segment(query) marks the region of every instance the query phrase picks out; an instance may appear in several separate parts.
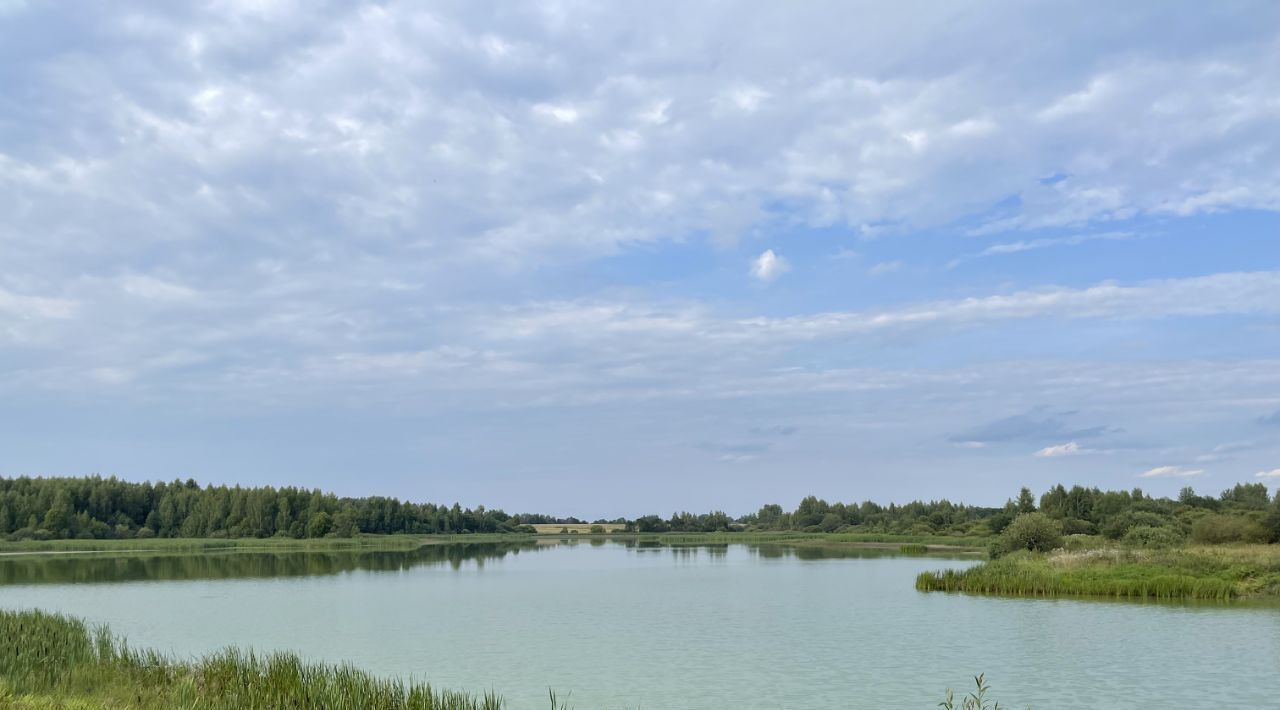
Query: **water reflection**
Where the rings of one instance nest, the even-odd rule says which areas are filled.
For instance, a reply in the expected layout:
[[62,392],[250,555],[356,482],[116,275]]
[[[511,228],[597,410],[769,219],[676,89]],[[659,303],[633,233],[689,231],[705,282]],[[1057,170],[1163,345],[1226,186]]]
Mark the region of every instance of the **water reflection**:
[[283,577],[331,575],[360,570],[384,572],[405,571],[413,568],[446,565],[456,570],[467,564],[483,567],[486,561],[497,561],[507,556],[550,547],[530,541],[487,543],[460,543],[423,546],[413,550],[323,551],[233,551],[213,553],[126,556],[116,555],[21,557],[0,560],[0,585],[85,583],[104,582]]
[[[421,567],[446,566],[457,571],[465,566],[480,567],[516,554],[561,547],[619,547],[643,555],[667,555],[679,563],[726,560],[733,545],[746,550],[750,557],[769,560],[815,560],[862,559],[903,556],[897,549],[811,544],[791,545],[784,543],[671,543],[650,539],[594,539],[586,540],[547,539],[506,542],[432,544],[410,550],[236,551],[162,554],[117,553],[0,558],[0,585],[14,585],[285,577],[333,575],[354,571],[397,572]],[[958,555],[944,555],[940,557],[965,558]]]

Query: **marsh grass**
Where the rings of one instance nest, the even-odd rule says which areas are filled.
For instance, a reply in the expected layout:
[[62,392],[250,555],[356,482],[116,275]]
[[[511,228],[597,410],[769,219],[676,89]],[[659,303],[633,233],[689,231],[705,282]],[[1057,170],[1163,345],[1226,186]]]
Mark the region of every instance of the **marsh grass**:
[[80,620],[36,611],[0,613],[0,706],[25,708],[56,707],[168,709],[177,707],[228,710],[244,708],[254,710],[316,708],[390,710],[499,710],[503,701],[492,693],[478,697],[463,693],[436,690],[427,684],[376,677],[350,666],[309,663],[287,653],[262,655],[230,649],[189,663],[180,663],[153,651],[134,651],[104,628],[90,630]]
[[920,590],[1032,596],[1087,596],[1163,600],[1229,600],[1246,597],[1280,595],[1280,546],[1254,545],[1233,547],[1209,546],[1160,550],[1109,548],[1070,552],[1059,550],[1046,554],[1018,552],[966,569],[921,573],[915,585]]
[[925,554],[929,552],[928,546],[923,544],[904,544],[899,547],[899,551],[904,554]]

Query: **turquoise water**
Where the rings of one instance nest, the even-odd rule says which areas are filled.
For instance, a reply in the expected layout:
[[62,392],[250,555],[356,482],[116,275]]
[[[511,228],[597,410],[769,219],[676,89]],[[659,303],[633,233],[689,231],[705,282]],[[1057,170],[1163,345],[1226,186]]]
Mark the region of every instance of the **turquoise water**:
[[108,624],[135,644],[189,656],[229,645],[297,651],[310,658],[349,662],[379,674],[413,676],[444,687],[501,693],[513,708],[546,708],[548,687],[578,708],[933,708],[947,686],[966,690],[974,673],[985,672],[1003,706],[1014,708],[1280,708],[1280,609],[976,597],[914,591],[914,578],[920,571],[969,564],[967,560],[892,555],[871,551],[738,545],[675,547],[580,543],[569,545],[475,545],[426,548],[415,552],[309,553],[90,558],[0,559],[0,607],[58,610]]

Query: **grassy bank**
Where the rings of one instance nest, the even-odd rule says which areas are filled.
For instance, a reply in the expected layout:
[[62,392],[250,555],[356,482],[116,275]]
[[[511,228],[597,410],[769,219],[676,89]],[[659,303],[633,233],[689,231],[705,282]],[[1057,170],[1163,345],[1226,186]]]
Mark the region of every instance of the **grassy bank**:
[[79,620],[38,612],[0,612],[0,692],[0,706],[15,708],[117,708],[166,710],[170,708],[249,709],[318,708],[392,710],[496,710],[502,707],[501,698],[437,690],[421,683],[382,679],[348,666],[308,663],[291,654],[256,655],[232,649],[185,664],[153,652],[132,650],[105,629],[91,631]]
[[1241,546],[1197,546],[1156,550],[1113,547],[1076,552],[1060,550],[1048,553],[1016,552],[967,569],[922,573],[915,582],[918,590],[1026,596],[1089,596],[1135,599],[1180,600],[1226,600],[1256,597],[1280,597],[1280,545],[1245,545]]

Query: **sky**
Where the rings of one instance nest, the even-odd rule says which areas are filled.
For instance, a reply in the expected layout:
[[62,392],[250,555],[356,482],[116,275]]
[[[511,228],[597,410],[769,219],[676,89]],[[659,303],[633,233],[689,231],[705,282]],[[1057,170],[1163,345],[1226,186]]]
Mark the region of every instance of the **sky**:
[[290,1],[0,3],[0,475],[115,475],[125,479],[283,485],[594,518],[719,509],[738,514],[812,494],[838,501],[942,499],[998,506],[1025,484],[1038,493],[1059,482],[1171,495],[1187,484],[1209,494],[1243,481],[1280,487],[1280,4],[1269,2],[542,3]]

